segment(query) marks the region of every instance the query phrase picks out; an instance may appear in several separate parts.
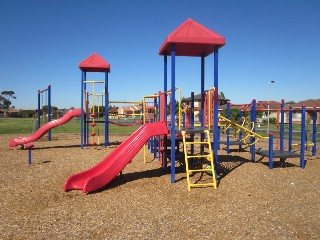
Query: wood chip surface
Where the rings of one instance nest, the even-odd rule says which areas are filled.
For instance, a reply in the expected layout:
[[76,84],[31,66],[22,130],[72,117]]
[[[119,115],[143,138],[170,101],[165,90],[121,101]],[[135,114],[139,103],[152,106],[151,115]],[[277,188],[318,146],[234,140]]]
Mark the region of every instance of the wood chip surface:
[[[76,134],[54,134],[50,143],[44,138],[36,142],[32,154],[32,164],[28,165],[28,150],[7,147],[9,140],[19,136],[15,135],[0,135],[0,171],[1,187],[0,202],[1,206],[0,217],[0,239],[159,239],[320,239],[320,151],[315,157],[311,156],[310,148],[306,152],[306,169],[299,169],[299,158],[288,159],[284,167],[279,164],[272,170],[268,169],[267,158],[253,164],[250,160],[250,154],[247,150],[242,152],[234,151],[228,156],[223,149],[219,150],[219,170],[221,178],[217,190],[211,187],[203,188],[193,188],[188,192],[184,166],[177,163],[176,183],[172,185],[169,173],[164,171],[152,154],[148,154],[148,163],[143,164],[143,150],[139,152],[130,164],[124,169],[122,177],[118,176],[107,186],[94,194],[85,194],[80,191],[63,192],[63,186],[68,176],[92,167],[103,159],[121,142],[128,136],[122,135],[110,135],[111,146],[106,148],[100,146],[80,148],[80,136]],[[266,149],[267,143],[259,142],[256,146]],[[195,177],[201,178],[199,173]]]

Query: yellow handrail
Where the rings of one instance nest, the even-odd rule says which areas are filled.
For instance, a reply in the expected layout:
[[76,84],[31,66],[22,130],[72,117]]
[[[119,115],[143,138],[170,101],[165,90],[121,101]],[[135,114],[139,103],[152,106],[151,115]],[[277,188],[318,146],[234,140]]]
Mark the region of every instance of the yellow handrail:
[[[240,139],[240,141],[242,141],[246,144],[250,146],[254,144],[260,140],[261,139],[269,139],[269,137],[265,137],[261,135],[254,132],[253,131],[254,127],[254,123],[252,122],[251,122],[246,126],[250,127],[248,126],[252,125],[251,129],[248,129],[248,128],[236,123],[233,121],[220,115],[219,114],[219,119],[223,119],[221,120],[231,123],[227,126],[229,127],[231,125],[236,127],[242,130],[247,133],[244,138]],[[246,139],[249,137],[256,137],[255,141],[251,143],[246,143]]]

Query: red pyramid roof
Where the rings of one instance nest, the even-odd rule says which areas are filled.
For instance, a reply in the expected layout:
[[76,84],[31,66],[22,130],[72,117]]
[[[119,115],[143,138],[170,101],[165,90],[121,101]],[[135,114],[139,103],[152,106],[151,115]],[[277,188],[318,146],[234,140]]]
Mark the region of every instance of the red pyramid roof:
[[93,54],[84,60],[78,65],[79,67],[82,71],[93,72],[110,72],[110,64],[106,61],[99,55],[96,53]]
[[169,55],[171,55],[171,43],[175,43],[176,47],[176,55],[179,56],[203,56],[201,55],[207,56],[211,54],[214,50],[214,46],[218,46],[219,48],[225,45],[225,38],[222,36],[214,32],[193,20],[189,18],[171,33],[170,33],[161,46],[159,50],[159,55],[164,55],[165,51]]

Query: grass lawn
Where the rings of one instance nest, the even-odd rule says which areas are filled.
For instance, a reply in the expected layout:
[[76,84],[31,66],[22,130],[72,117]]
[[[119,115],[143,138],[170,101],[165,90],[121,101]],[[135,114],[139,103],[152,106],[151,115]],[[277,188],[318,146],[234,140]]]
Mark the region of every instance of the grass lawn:
[[[31,118],[0,118],[0,134],[30,134],[34,132],[37,128],[36,124],[36,120]],[[72,119],[67,123],[60,126],[52,129],[52,133],[80,133],[80,119]],[[116,134],[130,134],[134,132],[140,125],[123,127],[114,125],[109,123],[109,132]],[[103,135],[103,125],[98,123],[94,130],[99,134]]]

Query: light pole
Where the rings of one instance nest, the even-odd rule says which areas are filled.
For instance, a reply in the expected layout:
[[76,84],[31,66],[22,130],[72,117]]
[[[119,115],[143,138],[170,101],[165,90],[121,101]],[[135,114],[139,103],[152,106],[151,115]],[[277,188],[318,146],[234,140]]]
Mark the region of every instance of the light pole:
[[267,124],[267,132],[269,135],[269,130],[270,124],[269,120],[270,114],[270,103],[269,105],[270,97],[270,84],[275,83],[275,81],[269,81],[268,86],[268,104],[267,109],[268,109]]

